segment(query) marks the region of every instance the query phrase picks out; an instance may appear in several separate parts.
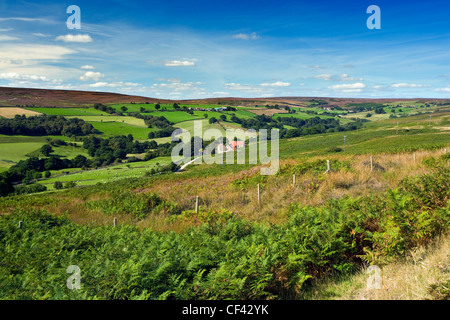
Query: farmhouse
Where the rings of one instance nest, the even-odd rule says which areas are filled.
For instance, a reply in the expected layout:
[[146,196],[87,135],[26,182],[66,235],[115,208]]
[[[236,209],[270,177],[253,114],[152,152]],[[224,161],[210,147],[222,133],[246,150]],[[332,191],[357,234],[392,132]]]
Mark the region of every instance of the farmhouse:
[[232,141],[227,144],[228,145],[220,144],[217,148],[217,152],[220,153],[231,151],[234,151],[245,146],[245,145],[244,141]]

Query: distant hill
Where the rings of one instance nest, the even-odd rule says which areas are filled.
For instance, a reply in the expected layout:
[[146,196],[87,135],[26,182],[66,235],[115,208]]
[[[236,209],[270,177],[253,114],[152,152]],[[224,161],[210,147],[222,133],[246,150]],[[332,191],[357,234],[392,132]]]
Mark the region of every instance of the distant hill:
[[418,98],[412,99],[399,98],[395,99],[371,99],[349,98],[309,97],[282,97],[260,98],[245,98],[233,97],[213,98],[189,100],[176,100],[163,99],[114,93],[90,91],[64,90],[36,89],[4,87],[0,87],[0,106],[24,106],[49,107],[70,107],[91,106],[95,103],[111,104],[136,102],[137,103],[171,103],[176,102],[188,104],[211,104],[264,106],[268,104],[272,105],[301,106],[308,106],[314,101],[318,104],[327,104],[331,106],[344,106],[351,103],[384,103],[396,101],[406,101],[410,100],[428,102],[443,102],[449,99],[422,99]]
[[91,106],[95,103],[111,104],[118,103],[131,103],[129,102],[144,103],[146,102],[153,103],[159,102],[166,103],[171,101],[169,100],[158,99],[145,97],[103,92],[64,90],[32,89],[23,88],[0,87],[0,106],[14,106],[33,105],[37,107],[43,106],[48,107],[52,106],[63,107],[68,107]]

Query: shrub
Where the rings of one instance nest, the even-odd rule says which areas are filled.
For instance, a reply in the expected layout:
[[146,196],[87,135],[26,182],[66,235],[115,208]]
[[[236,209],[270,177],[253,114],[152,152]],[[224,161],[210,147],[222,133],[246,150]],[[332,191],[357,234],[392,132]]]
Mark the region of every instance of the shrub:
[[53,186],[54,186],[55,189],[59,189],[58,190],[63,188],[63,183],[59,181],[55,181]]

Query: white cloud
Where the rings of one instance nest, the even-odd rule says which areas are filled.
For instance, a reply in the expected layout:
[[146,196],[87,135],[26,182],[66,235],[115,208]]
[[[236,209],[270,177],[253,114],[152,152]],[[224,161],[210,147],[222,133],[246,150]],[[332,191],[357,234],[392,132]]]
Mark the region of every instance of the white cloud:
[[99,72],[88,71],[83,74],[85,75],[80,76],[79,80],[85,81],[92,80],[97,81],[104,76],[103,74]]
[[14,29],[12,28],[0,28],[0,32],[6,32],[11,31]]
[[355,83],[351,84],[345,84],[329,86],[328,88],[330,89],[337,90],[344,92],[361,92],[362,89],[366,87],[367,86],[363,83]]
[[250,34],[241,33],[237,34],[236,34],[232,36],[234,39],[247,40],[256,40],[260,38],[261,37],[254,32]]
[[176,79],[170,79],[172,80],[168,83],[156,83],[152,85],[152,89],[168,89],[176,92],[188,90],[191,91],[204,91],[204,89],[203,88],[199,88],[198,85],[202,85],[204,83],[200,82],[181,82],[180,80]]
[[5,41],[18,40],[19,38],[7,35],[0,35],[0,41]]
[[342,74],[338,80],[339,81],[361,81],[364,79],[362,78],[355,78],[351,77],[347,74]]
[[260,86],[267,87],[287,87],[291,86],[291,83],[287,82],[286,82],[276,81],[278,82],[270,83],[261,83]]
[[226,83],[225,86],[230,90],[247,91],[258,92],[262,92],[263,90],[264,89],[259,86],[255,85],[242,84],[238,83]]
[[41,33],[32,33],[32,35],[40,37],[47,37],[48,35]]
[[450,92],[450,84],[449,86],[441,88],[436,88],[435,91],[442,92]]
[[329,81],[363,81],[363,78],[357,78],[351,77],[347,74],[336,75],[326,74],[321,74],[316,76],[313,78]]
[[416,88],[429,87],[429,85],[417,84],[400,83],[396,83],[391,85],[394,88]]
[[0,51],[0,59],[23,60],[58,60],[62,59],[64,55],[76,52],[75,51],[61,46],[46,45],[24,44],[18,45],[4,45]]
[[68,35],[62,35],[55,38],[56,41],[61,41],[73,43],[86,43],[91,42],[94,40],[87,34],[79,34],[75,35],[71,34],[66,34]]
[[195,64],[193,61],[181,60],[166,60],[165,62],[164,60],[164,65],[170,67],[191,66],[195,66]]
[[0,18],[0,22],[5,21],[15,20],[16,21],[33,22],[40,22],[49,23],[50,21],[46,19],[40,18],[36,18],[18,17],[10,17],[6,18]]
[[136,87],[141,85],[139,83],[125,82],[119,81],[121,82],[111,82],[113,83],[105,82],[97,82],[89,85],[89,87],[95,88],[102,87],[115,87],[113,88],[122,87]]
[[332,76],[331,74],[319,74],[321,75],[317,75],[313,77],[317,79],[328,80],[326,81],[331,80]]
[[9,72],[7,73],[0,73],[0,79],[5,80],[13,81],[17,83],[26,84],[32,82],[39,82],[58,83],[63,82],[59,79],[49,79],[48,77],[41,75],[37,75],[21,74],[14,72]]
[[89,70],[94,69],[95,69],[93,66],[89,65],[84,65],[79,68],[88,70],[89,68]]

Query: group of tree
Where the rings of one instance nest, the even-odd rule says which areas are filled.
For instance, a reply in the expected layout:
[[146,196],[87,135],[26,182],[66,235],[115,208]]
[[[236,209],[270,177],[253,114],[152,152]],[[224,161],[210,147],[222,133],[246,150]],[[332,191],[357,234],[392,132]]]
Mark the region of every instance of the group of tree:
[[158,144],[154,141],[148,141],[140,142],[134,140],[132,135],[130,134],[126,136],[122,135],[109,138],[101,138],[94,136],[88,136],[83,139],[83,146],[88,152],[89,156],[93,157],[91,165],[92,166],[96,167],[108,165],[118,160],[122,160],[127,158],[127,154],[132,153],[132,154],[143,153],[148,150],[157,148]]
[[107,106],[100,103],[95,103],[94,105],[94,109],[99,110],[105,112],[109,114],[115,114],[122,115],[121,113],[116,111],[116,109],[110,106]]
[[39,136],[50,135],[81,136],[95,133],[96,131],[94,127],[90,124],[81,119],[75,118],[68,119],[62,116],[48,115],[33,116],[27,117],[24,115],[16,115],[13,119],[0,118],[0,134],[13,135],[24,135]]
[[[231,121],[242,124],[240,125],[246,129],[253,129],[257,130],[266,129],[269,131],[272,129],[278,129],[280,138],[289,138],[307,135],[331,132],[337,132],[355,130],[361,128],[364,122],[369,120],[363,119],[359,119],[354,122],[345,125],[341,125],[339,119],[314,117],[309,119],[301,119],[293,117],[279,117],[275,118],[265,115],[258,115],[254,118],[244,119],[239,118],[233,115]],[[286,129],[285,126],[290,126],[296,129]]]

